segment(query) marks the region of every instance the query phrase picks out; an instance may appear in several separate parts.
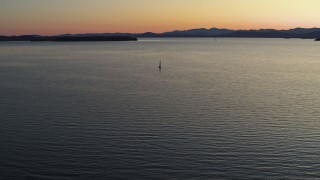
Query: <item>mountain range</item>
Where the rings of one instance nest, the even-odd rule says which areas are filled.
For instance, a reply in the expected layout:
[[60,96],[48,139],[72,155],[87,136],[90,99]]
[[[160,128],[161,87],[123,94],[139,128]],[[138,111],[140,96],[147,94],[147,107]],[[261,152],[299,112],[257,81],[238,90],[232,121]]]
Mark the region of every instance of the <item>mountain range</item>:
[[320,28],[299,28],[284,30],[269,29],[247,30],[236,30],[228,29],[210,28],[212,29],[198,28],[200,29],[181,30],[177,30],[168,32],[160,33],[147,32],[143,33],[97,33],[75,34],[65,34],[54,36],[27,35],[19,36],[0,36],[0,41],[12,41],[23,40],[21,41],[37,39],[45,37],[50,40],[53,37],[98,37],[113,36],[120,37],[118,36],[135,37],[195,37],[236,37],[259,38],[308,38],[313,39],[320,38]]
[[84,34],[64,34],[59,36],[124,36],[145,37],[246,37],[269,38],[320,38],[320,28],[298,28],[286,30],[265,29],[253,30],[236,30],[228,29],[210,28],[212,29],[198,28],[200,29],[181,30],[177,30],[169,32],[159,33],[148,32],[144,33],[104,33],[96,34],[92,33]]

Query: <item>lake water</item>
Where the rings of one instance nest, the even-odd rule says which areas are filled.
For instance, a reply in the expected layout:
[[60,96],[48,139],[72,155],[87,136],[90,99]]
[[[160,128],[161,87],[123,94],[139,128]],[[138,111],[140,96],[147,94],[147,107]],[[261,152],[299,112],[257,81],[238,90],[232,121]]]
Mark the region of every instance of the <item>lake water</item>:
[[[289,39],[261,39],[165,38],[163,39],[141,39],[137,42],[87,42],[67,43],[45,42],[34,43],[26,42],[0,42],[0,179],[235,179],[254,178],[315,179],[320,177],[320,43],[311,40]],[[162,63],[162,71],[157,70],[160,59]]]

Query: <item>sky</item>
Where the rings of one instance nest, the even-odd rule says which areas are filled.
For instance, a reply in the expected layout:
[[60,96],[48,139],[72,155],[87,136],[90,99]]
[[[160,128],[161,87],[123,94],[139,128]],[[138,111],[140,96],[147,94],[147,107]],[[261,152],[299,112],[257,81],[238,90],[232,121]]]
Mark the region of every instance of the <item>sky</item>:
[[123,32],[137,33],[146,32],[164,32],[168,31],[198,28],[210,28],[215,27],[219,28],[240,29],[261,29],[265,28],[282,29],[288,29],[298,27],[320,27],[320,0],[0,0],[0,34],[5,35],[37,34],[48,35],[52,35],[68,33],[86,33]]

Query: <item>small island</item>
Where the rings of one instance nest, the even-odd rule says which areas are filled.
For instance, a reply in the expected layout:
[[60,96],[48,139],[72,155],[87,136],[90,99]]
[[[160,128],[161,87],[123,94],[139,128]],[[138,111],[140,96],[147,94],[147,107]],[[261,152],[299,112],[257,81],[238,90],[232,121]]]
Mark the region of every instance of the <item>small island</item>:
[[43,41],[62,42],[70,42],[91,41],[135,41],[139,40],[135,37],[125,36],[48,36],[28,35],[24,35],[22,36],[0,36],[0,41],[25,41],[38,42]]

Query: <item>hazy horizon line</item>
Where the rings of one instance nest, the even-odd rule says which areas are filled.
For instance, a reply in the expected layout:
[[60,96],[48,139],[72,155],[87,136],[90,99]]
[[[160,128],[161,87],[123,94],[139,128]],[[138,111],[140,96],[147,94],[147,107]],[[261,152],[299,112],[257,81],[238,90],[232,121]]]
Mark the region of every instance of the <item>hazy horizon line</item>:
[[182,29],[177,29],[160,32],[145,31],[143,32],[122,32],[118,31],[114,32],[92,32],[74,33],[68,32],[64,33],[54,34],[45,34],[39,33],[41,34],[34,33],[18,34],[14,34],[8,35],[0,34],[0,36],[16,36],[31,35],[50,36],[57,36],[67,34],[75,35],[78,34],[136,34],[151,33],[160,34],[169,32],[180,31],[184,31],[200,29],[204,29],[208,30],[213,29],[224,29],[236,31],[248,31],[253,30],[251,31],[258,30],[273,30],[282,31],[296,29],[315,29],[319,28],[320,30],[320,27],[298,27],[285,29],[267,28],[258,28],[252,29],[254,28],[248,29],[242,29],[224,28],[213,27],[209,28],[204,28],[198,27],[200,28]]

